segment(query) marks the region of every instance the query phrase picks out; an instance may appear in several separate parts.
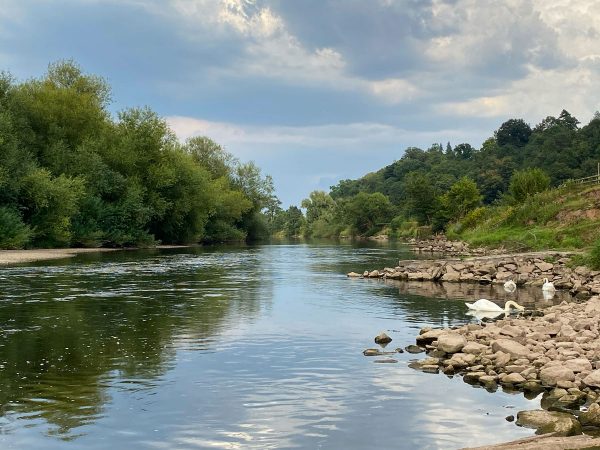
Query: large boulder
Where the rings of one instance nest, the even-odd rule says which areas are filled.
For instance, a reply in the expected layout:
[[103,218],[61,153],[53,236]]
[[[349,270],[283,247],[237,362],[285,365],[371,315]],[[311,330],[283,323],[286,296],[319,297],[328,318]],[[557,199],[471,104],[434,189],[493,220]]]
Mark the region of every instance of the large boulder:
[[574,372],[570,369],[563,366],[556,365],[554,366],[547,366],[541,369],[539,376],[540,379],[543,384],[549,386],[556,386],[559,382],[563,381],[567,381],[571,382],[575,380],[575,376]]
[[537,434],[554,433],[555,436],[570,436],[577,435],[582,433],[581,425],[574,416],[568,413],[540,410],[534,410],[530,411],[520,411],[517,415],[517,425],[530,428],[535,428]]
[[457,333],[449,333],[443,334],[438,338],[438,343],[437,348],[447,353],[456,353],[461,351],[466,344],[466,339],[461,335]]
[[529,349],[523,345],[513,340],[509,339],[498,339],[491,342],[493,352],[501,351],[501,352],[509,354],[514,357],[527,357],[530,353]]
[[433,329],[423,333],[416,337],[416,344],[421,345],[429,344],[438,339],[442,334],[447,333],[447,330],[441,329]]
[[483,352],[487,349],[487,346],[479,343],[478,342],[470,341],[463,347],[462,352],[464,353],[477,355]]

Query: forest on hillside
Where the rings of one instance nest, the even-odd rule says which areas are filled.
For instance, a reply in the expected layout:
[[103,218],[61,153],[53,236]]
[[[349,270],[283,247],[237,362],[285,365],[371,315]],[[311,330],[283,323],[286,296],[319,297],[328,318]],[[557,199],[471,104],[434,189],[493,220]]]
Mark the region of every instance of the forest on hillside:
[[241,163],[207,137],[194,137],[182,144],[163,119],[147,107],[125,109],[114,118],[108,110],[111,99],[111,89],[102,78],[84,73],[79,66],[69,60],[50,65],[46,75],[19,83],[8,73],[0,73],[0,248],[54,247],[61,246],[118,246],[151,245],[158,243],[190,243],[254,239],[269,235],[268,218],[263,212],[279,204],[270,176],[262,176],[260,169],[252,162]]
[[590,123],[580,127],[580,122],[564,109],[557,117],[548,116],[533,128],[522,119],[507,119],[479,149],[467,143],[456,145],[434,144],[426,150],[413,147],[407,148],[400,159],[374,173],[370,173],[357,180],[343,180],[331,187],[330,192],[315,191],[299,205],[306,210],[305,216],[298,207],[293,206],[277,215],[275,222],[281,234],[320,237],[347,235],[371,236],[385,227],[393,235],[424,226],[434,232],[445,230],[450,224],[463,219],[469,214],[485,205],[515,205],[523,202],[532,195],[571,180],[596,174],[600,156],[600,114],[596,113]]

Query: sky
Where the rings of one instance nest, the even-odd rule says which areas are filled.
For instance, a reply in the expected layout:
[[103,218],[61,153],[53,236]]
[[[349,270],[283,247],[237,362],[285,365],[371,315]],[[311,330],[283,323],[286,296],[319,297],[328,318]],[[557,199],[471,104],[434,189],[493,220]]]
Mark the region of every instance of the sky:
[[585,125],[600,108],[600,0],[143,0],[0,0],[0,67],[22,80],[43,75],[50,62],[72,58],[87,72],[102,76],[112,85],[113,113],[128,107],[148,105],[166,119],[182,141],[197,134],[211,137],[242,161],[254,161],[272,178],[284,207],[298,203],[315,189],[327,190],[341,179],[356,178],[398,160],[409,145],[427,149],[432,143],[455,144],[467,142],[478,148],[508,118],[522,118],[533,126],[549,115],[557,116],[564,107]]

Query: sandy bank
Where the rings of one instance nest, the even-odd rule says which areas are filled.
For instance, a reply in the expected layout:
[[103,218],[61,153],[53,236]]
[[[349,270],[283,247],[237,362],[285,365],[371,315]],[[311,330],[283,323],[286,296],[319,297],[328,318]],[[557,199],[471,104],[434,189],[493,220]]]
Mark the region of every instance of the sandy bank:
[[[0,250],[0,265],[7,265],[25,263],[40,261],[62,259],[74,257],[80,254],[89,253],[100,253],[118,251],[133,250],[136,248],[129,248],[125,249],[119,248],[63,248],[61,249],[46,249],[24,250]],[[152,248],[162,249],[187,248],[191,246],[165,245],[161,245]]]
[[119,250],[120,249],[104,248],[66,248],[62,249],[47,249],[25,250],[0,250],[0,265],[7,265],[31,262],[69,258],[84,253],[88,253],[107,252]]

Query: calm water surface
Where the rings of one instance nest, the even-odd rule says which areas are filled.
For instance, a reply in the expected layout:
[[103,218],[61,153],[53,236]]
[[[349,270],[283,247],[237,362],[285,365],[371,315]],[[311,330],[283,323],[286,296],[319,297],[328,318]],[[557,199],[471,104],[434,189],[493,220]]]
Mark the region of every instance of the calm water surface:
[[414,258],[402,247],[319,244],[297,244],[236,248],[186,249],[89,255],[66,261],[0,269],[0,449],[255,449],[308,448],[339,449],[394,448],[405,449],[448,448],[497,442],[533,434],[503,419],[519,410],[539,407],[539,401],[501,392],[492,394],[443,375],[422,374],[407,367],[412,355],[397,355],[398,364],[376,364],[361,351],[374,345],[371,338],[384,329],[394,338],[391,348],[411,344],[420,327],[459,325],[476,319],[466,316],[463,301],[480,293],[446,293],[410,285],[346,279],[345,272],[394,264],[398,258]]

